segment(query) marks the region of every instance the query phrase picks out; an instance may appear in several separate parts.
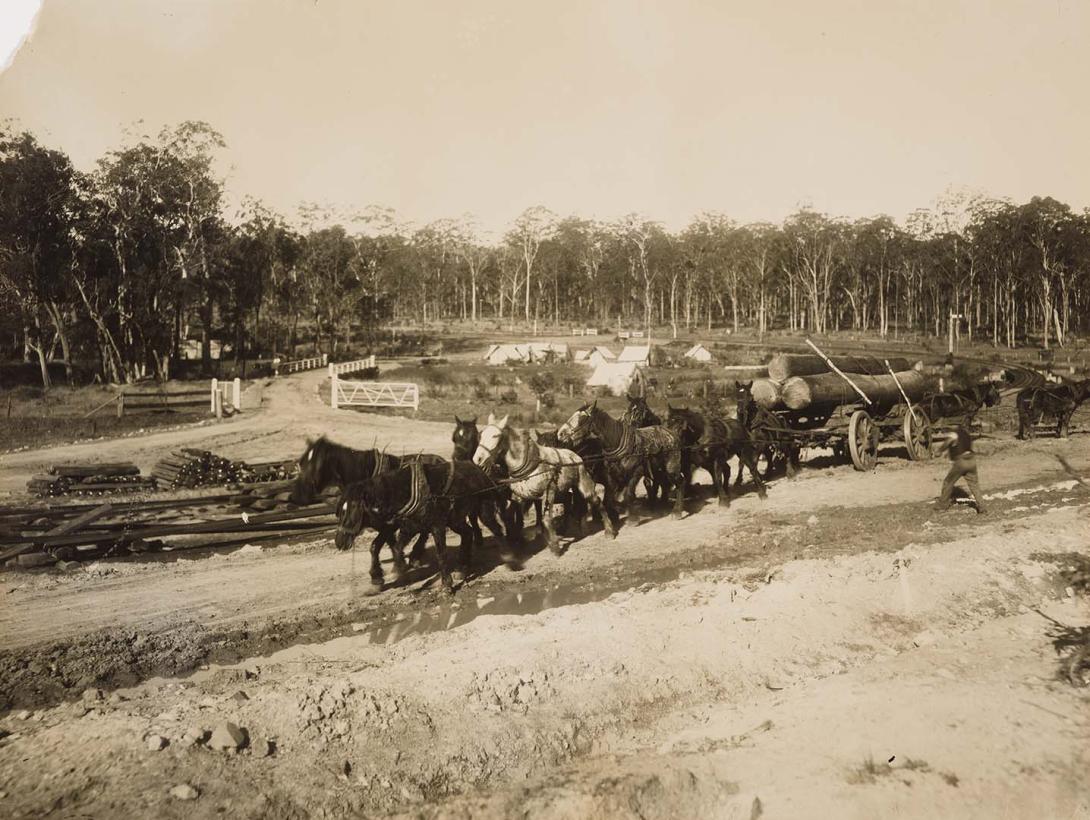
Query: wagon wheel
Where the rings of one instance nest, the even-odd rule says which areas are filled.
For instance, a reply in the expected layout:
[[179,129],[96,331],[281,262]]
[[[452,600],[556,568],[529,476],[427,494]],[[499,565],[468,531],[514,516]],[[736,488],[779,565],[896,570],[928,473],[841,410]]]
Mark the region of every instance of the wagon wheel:
[[767,481],[776,468],[779,454],[778,448],[774,447],[765,447],[758,451],[755,458],[755,464],[758,474],[762,481]]
[[863,471],[871,470],[877,465],[877,454],[880,432],[878,427],[868,413],[864,410],[855,410],[850,418],[848,434],[848,444],[853,464],[856,470]]
[[923,411],[915,408],[909,408],[909,411],[905,414],[903,424],[903,437],[909,458],[913,460],[926,460],[931,458],[932,454],[931,450],[932,434],[929,420]]

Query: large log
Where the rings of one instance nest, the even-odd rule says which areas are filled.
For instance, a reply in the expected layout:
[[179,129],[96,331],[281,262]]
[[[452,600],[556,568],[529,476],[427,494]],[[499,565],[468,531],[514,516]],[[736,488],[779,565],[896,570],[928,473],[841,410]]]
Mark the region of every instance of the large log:
[[[830,368],[822,358],[813,354],[796,354],[778,353],[773,356],[768,365],[768,374],[771,379],[782,381],[794,376],[809,376],[830,373]],[[867,356],[830,356],[831,360],[839,369],[848,374],[879,375],[889,374],[884,359]],[[894,371],[909,371],[916,364],[904,358],[892,358],[888,360]]]
[[756,403],[762,407],[767,408],[773,408],[781,405],[781,391],[782,385],[778,382],[767,379],[757,379],[752,382],[751,393]]
[[[784,383],[781,392],[782,403],[789,409],[800,410],[813,406],[828,407],[860,403],[861,399],[854,389],[840,376],[830,373],[818,375],[788,378]],[[852,380],[875,405],[890,405],[903,401],[900,389],[892,375],[874,376],[850,374]],[[917,370],[905,370],[897,373],[897,379],[911,401],[918,401],[930,387],[930,380]]]

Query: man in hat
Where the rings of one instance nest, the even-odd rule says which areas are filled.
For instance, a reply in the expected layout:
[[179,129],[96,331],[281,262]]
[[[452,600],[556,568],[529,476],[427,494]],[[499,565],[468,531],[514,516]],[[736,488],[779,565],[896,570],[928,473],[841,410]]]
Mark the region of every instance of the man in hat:
[[972,448],[972,437],[967,427],[962,424],[941,443],[938,452],[941,453],[948,450],[952,466],[944,480],[941,494],[936,506],[941,510],[949,509],[952,504],[952,494],[954,485],[960,478],[964,477],[973,497],[978,514],[984,514],[985,510],[979,486],[976,460]]

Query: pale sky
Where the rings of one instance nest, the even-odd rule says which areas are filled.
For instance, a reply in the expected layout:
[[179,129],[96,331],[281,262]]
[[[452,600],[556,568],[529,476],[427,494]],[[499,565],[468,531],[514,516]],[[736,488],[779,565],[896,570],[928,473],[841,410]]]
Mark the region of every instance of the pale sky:
[[252,194],[290,217],[304,200],[348,207],[384,204],[415,223],[472,211],[486,228],[503,230],[524,208],[541,203],[559,213],[612,218],[635,210],[677,229],[702,210],[718,210],[740,220],[780,220],[802,204],[848,218],[886,212],[900,219],[953,186],[1021,200],[1047,193],[1082,209],[1090,202],[1090,3],[1082,0],[905,0],[705,0],[552,0],[536,3],[491,0],[45,0],[35,31],[0,78],[0,118],[12,117],[85,168],[122,139],[122,129],[141,119],[146,132],[186,119],[205,119],[227,138],[224,168],[232,199]]

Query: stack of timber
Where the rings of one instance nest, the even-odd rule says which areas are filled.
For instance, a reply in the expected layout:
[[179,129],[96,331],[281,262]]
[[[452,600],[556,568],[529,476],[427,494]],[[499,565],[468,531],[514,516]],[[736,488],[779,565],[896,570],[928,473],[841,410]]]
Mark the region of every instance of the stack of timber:
[[34,477],[27,484],[28,491],[41,497],[68,495],[98,495],[108,493],[155,490],[156,486],[154,478],[140,476],[138,466],[130,463],[108,463],[89,465],[53,465],[49,470],[50,475]]
[[[811,354],[794,354],[780,353],[774,355],[770,360],[767,367],[769,378],[775,381],[782,382],[791,377],[798,376],[814,376],[832,372],[826,361],[819,356]],[[867,356],[833,356],[829,358],[835,366],[844,373],[876,376],[888,375],[889,371],[886,366],[886,359]],[[895,372],[921,368],[923,363],[910,361],[904,358],[891,358],[887,361]]]
[[171,456],[158,462],[152,472],[153,477],[172,488],[189,488],[205,486],[290,480],[294,476],[298,465],[294,460],[282,460],[250,464],[242,461],[232,461],[208,451],[186,448],[173,452]]
[[159,481],[173,488],[189,488],[213,485],[220,485],[239,481],[239,472],[235,463],[212,452],[190,448],[173,451],[170,456],[158,462],[153,469],[152,476]]

